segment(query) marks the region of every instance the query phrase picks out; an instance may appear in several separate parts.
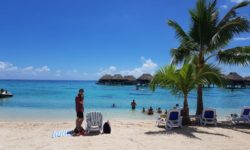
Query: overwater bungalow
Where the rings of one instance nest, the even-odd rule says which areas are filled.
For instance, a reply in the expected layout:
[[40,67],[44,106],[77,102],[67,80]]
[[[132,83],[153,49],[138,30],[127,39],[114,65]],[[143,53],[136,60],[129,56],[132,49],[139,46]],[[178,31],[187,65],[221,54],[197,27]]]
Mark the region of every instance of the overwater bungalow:
[[244,78],[245,80],[246,86],[249,87],[250,87],[250,76],[248,76]]
[[125,81],[122,75],[120,74],[116,74],[112,77],[111,82],[111,84],[117,85],[121,85],[124,84]]
[[151,81],[153,78],[154,77],[150,74],[144,74],[140,76],[137,80],[137,84],[144,85],[148,85]]
[[225,77],[227,81],[226,84],[226,88],[232,88],[230,89],[241,88],[246,88],[246,80],[241,76],[235,72],[231,72],[226,76]]
[[103,76],[98,80],[97,84],[112,85],[138,85],[136,84],[141,85],[148,85],[152,79],[153,77],[152,75],[148,74],[144,74],[137,79],[134,76],[130,75],[124,76],[124,77],[120,74],[116,74],[113,76],[107,74]]
[[98,82],[98,84],[102,84],[106,85],[110,84],[111,80],[112,80],[112,76],[107,74],[103,76],[98,80],[97,84]]
[[124,76],[124,84],[127,85],[134,85],[138,82],[136,82],[136,78],[135,77],[131,75],[126,75],[128,76]]

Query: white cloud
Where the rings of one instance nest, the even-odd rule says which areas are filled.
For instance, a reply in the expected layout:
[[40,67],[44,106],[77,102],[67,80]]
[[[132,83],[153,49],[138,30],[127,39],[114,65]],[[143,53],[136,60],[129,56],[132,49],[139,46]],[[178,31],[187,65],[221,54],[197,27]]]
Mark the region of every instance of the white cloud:
[[227,5],[223,5],[221,6],[223,9],[227,9],[229,7]]
[[13,65],[13,64],[6,62],[0,61],[0,71],[14,71],[18,70],[18,67]]
[[[19,67],[13,64],[8,62],[0,61],[0,79],[51,79],[62,80],[60,79],[77,80],[90,79],[92,80],[98,77],[92,74],[88,74],[79,70],[75,69],[71,70],[62,70],[58,69],[54,70],[50,68],[49,67],[48,65],[40,66],[36,67],[31,65],[24,67]],[[114,70],[115,70],[114,66],[109,69]]]
[[33,71],[34,69],[34,67],[33,66],[29,66],[24,68],[23,67],[23,71]]
[[0,78],[16,78],[27,77],[25,78],[36,76],[42,73],[45,74],[50,71],[50,68],[48,66],[44,66],[36,68],[32,66],[22,67],[24,68],[18,67],[16,66],[11,63],[2,61],[0,61],[0,69],[1,75],[0,73]]
[[143,62],[142,66],[138,67],[135,68],[130,70],[126,70],[120,71],[121,74],[126,75],[133,75],[137,77],[143,74],[144,73],[148,73],[153,74],[157,68],[158,66],[157,64],[150,59],[145,59],[143,56],[141,59]]
[[99,71],[98,75],[112,74],[111,75],[118,73],[117,72],[117,68],[116,67],[112,65],[113,66],[111,66],[106,69],[101,68],[103,69],[99,69]]
[[44,67],[37,68],[36,71],[41,73],[44,72],[49,72],[50,70],[51,69],[47,66],[42,66]]
[[18,70],[18,67],[14,66],[11,67],[6,70],[9,71],[14,71]]
[[236,3],[240,3],[244,1],[250,1],[250,0],[229,0],[232,2]]
[[151,70],[156,68],[157,66],[157,64],[155,63],[150,59],[147,60],[146,59],[141,68],[143,70]]
[[109,69],[111,71],[116,71],[118,69],[114,66],[110,66]]
[[239,41],[243,41],[250,40],[250,37],[246,37],[244,38],[234,38],[234,40]]
[[56,77],[60,77],[62,72],[61,70],[56,70],[56,74],[55,75]]
[[124,70],[118,70],[117,67],[113,66],[111,66],[106,69],[100,69],[98,75],[111,74],[111,75],[119,73],[119,74],[126,75],[133,75],[137,77],[138,77],[144,73],[148,73],[153,74],[157,68],[159,66],[149,58],[150,59],[144,59],[146,58],[142,56],[140,59],[141,59],[142,63],[143,64],[139,67],[136,67],[132,69]]

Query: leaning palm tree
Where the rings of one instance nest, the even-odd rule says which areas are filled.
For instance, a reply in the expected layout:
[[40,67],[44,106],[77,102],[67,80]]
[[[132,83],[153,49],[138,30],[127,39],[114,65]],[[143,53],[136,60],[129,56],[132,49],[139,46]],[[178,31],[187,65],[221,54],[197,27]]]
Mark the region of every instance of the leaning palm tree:
[[188,94],[200,84],[215,83],[218,85],[222,85],[221,74],[219,69],[211,65],[204,65],[203,69],[197,70],[196,66],[192,63],[186,63],[179,69],[177,68],[173,65],[167,66],[161,69],[154,75],[153,79],[150,84],[150,88],[154,91],[155,90],[157,86],[168,89],[175,95],[181,95],[184,97],[183,108],[183,125],[188,125],[190,122],[189,114],[188,99]]
[[[168,20],[168,25],[174,29],[179,40],[180,40],[180,44],[178,48],[171,50],[172,60],[172,64],[182,63],[186,58],[190,58],[194,56],[199,57],[196,65],[198,70],[202,69],[208,61],[211,61],[211,58],[216,58],[213,61],[217,60],[217,62],[227,64],[241,64],[246,65],[250,64],[250,46],[230,48],[231,49],[224,49],[233,38],[243,32],[250,32],[250,24],[249,19],[243,17],[239,17],[236,12],[240,8],[248,6],[250,2],[242,2],[233,7],[226,13],[224,17],[220,18],[219,15],[219,11],[216,7],[216,0],[211,1],[207,2],[207,0],[197,0],[195,9],[190,10],[189,13],[191,17],[191,24],[188,32],[185,32],[180,25],[176,22],[172,20]],[[197,90],[197,109],[196,114],[199,115],[201,114],[203,109],[202,88],[202,84],[199,84]]]

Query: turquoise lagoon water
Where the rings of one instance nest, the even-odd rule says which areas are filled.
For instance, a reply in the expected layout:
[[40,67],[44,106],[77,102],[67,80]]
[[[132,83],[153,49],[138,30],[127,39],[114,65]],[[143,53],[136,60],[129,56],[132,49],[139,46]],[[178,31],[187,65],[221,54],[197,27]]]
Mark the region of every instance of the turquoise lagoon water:
[[[116,119],[120,118],[125,119],[154,119],[158,117],[157,115],[152,116],[148,116],[141,113],[142,107],[148,108],[150,105],[154,108],[160,107],[164,109],[170,109],[178,102],[182,107],[182,99],[172,95],[168,90],[162,89],[157,89],[154,93],[145,87],[136,92],[135,86],[111,86],[97,85],[95,81],[40,81],[8,80],[0,80],[0,87],[8,90],[14,94],[14,97],[5,99],[0,99],[0,120],[38,120],[36,121],[45,120],[56,120],[54,121],[66,120],[64,121],[75,119],[75,105],[74,100],[79,88],[85,88],[85,112],[94,111],[102,111],[105,119]],[[231,113],[239,113],[242,106],[250,105],[250,89],[240,89],[232,91],[228,89],[210,88],[206,88],[204,91],[204,107],[209,107],[216,108],[218,112],[218,116],[222,118]],[[196,93],[194,90],[189,96],[189,105],[191,114],[195,114],[196,102]],[[130,106],[131,99],[135,99],[138,105],[137,109],[135,111],[131,111]],[[116,108],[111,107],[114,102]]]

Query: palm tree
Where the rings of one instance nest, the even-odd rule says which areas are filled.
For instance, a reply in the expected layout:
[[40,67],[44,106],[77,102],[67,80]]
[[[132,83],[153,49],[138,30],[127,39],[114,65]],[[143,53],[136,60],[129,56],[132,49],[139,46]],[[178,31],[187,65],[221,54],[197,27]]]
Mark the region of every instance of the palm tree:
[[[196,65],[198,70],[202,69],[207,62],[212,58],[215,58],[219,63],[230,64],[241,64],[246,65],[250,64],[250,46],[230,48],[231,49],[224,49],[233,38],[234,36],[238,35],[243,32],[250,32],[250,23],[248,19],[243,17],[239,17],[236,12],[239,8],[248,6],[250,2],[242,2],[233,7],[226,13],[224,17],[219,18],[219,11],[216,7],[216,0],[210,1],[209,0],[209,4],[206,0],[197,0],[196,8],[189,11],[191,18],[191,24],[188,32],[185,32],[180,25],[176,22],[172,20],[168,20],[168,25],[174,29],[176,33],[177,37],[180,41],[179,47],[171,50],[171,54],[173,59],[171,64],[175,64],[182,63],[186,59],[195,56],[199,58]],[[197,90],[197,109],[196,114],[199,115],[201,114],[203,109],[202,88],[202,84],[199,84]]]
[[219,85],[223,85],[222,84],[220,69],[219,69],[211,65],[204,65],[203,69],[197,70],[196,66],[192,63],[187,63],[182,66],[182,68],[178,69],[173,65],[167,66],[159,70],[154,76],[150,84],[150,88],[154,91],[155,90],[157,86],[168,89],[175,95],[181,95],[184,97],[183,108],[182,113],[183,111],[183,125],[188,125],[190,122],[189,114],[188,99],[188,95],[190,91],[194,89],[200,84],[215,83]]

